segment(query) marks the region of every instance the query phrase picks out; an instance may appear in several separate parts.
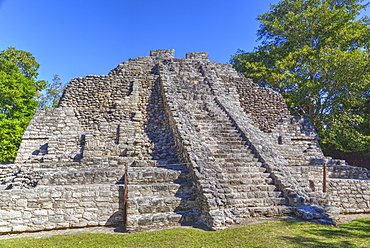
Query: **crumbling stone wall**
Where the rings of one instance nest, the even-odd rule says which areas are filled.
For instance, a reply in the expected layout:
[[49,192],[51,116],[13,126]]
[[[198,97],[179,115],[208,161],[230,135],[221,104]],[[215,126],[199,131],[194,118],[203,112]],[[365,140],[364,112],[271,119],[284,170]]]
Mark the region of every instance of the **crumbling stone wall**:
[[265,132],[271,132],[277,124],[283,117],[290,116],[290,114],[284,101],[281,95],[269,88],[264,88],[260,87],[254,83],[250,80],[242,78],[237,85],[238,92],[240,97],[241,105],[246,113],[251,115],[251,118],[257,127],[261,130]]
[[41,109],[36,112],[25,132],[22,138],[22,142],[16,158],[15,163],[65,162],[70,161],[78,161],[81,155],[82,137],[84,130],[75,115],[72,108],[66,107],[61,107],[56,109]]

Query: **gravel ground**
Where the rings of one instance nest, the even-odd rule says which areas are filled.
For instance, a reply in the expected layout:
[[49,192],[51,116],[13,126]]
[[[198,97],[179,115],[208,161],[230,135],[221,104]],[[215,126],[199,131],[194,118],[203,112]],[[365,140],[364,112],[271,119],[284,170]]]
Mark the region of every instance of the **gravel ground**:
[[[94,227],[80,228],[66,229],[34,232],[16,233],[0,235],[0,239],[22,238],[27,237],[37,238],[46,237],[54,235],[64,235],[68,234],[87,233],[97,233],[114,234],[121,235],[125,233],[113,227],[104,227]],[[339,220],[336,222],[339,224],[343,224],[348,223],[358,218],[365,218],[370,217],[370,214],[356,214],[354,215],[341,215]],[[254,218],[247,224],[254,224],[269,221],[279,220],[284,219],[292,219],[290,216],[285,218]],[[184,226],[184,228],[192,228],[188,227]],[[296,219],[294,220],[301,221]]]

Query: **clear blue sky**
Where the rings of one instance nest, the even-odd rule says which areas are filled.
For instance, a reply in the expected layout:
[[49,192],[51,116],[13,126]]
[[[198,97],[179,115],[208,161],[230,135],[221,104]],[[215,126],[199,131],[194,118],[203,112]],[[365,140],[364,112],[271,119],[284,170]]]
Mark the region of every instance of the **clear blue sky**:
[[227,63],[238,48],[250,51],[256,46],[256,33],[260,25],[256,20],[257,16],[268,11],[271,4],[276,4],[279,0],[184,0],[180,1],[174,0],[104,0],[0,0],[0,51],[12,46],[32,53],[40,64],[39,79],[51,81],[54,74],[58,74],[64,83],[76,77],[91,75],[105,75],[118,64],[131,58],[149,55],[149,51],[153,49],[175,49],[175,57],[184,57],[186,52],[209,52],[210,59],[222,63]]

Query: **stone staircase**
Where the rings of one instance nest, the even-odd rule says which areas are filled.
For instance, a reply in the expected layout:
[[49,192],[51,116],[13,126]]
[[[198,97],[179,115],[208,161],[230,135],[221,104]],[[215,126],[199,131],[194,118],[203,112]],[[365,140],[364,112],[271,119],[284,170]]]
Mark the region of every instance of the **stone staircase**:
[[0,190],[16,189],[27,188],[31,188],[37,186],[38,182],[42,177],[42,173],[38,171],[34,171],[31,166],[22,165],[23,167],[18,166],[14,164],[2,164],[0,167]]
[[13,181],[13,180],[16,176],[15,175],[17,171],[13,164],[0,164],[0,190],[6,189],[8,187],[9,183]]
[[160,228],[165,228],[173,226],[192,225],[198,221],[198,215],[196,199],[196,190],[192,182],[189,170],[183,165],[178,164],[176,165],[170,165],[163,167],[130,167],[128,173],[128,199],[127,212],[128,216],[126,228],[127,232],[137,232],[145,230],[152,230]]
[[288,204],[287,200],[277,188],[269,174],[249,147],[246,142],[240,135],[238,131],[229,120],[226,114],[216,105],[214,101],[199,102],[198,106],[193,114],[198,125],[199,134],[204,137],[204,141],[207,145],[213,154],[213,159],[221,168],[222,178],[220,188],[222,188],[225,196],[225,204],[238,218],[242,218],[265,216],[276,216],[283,215],[291,211],[286,205]]

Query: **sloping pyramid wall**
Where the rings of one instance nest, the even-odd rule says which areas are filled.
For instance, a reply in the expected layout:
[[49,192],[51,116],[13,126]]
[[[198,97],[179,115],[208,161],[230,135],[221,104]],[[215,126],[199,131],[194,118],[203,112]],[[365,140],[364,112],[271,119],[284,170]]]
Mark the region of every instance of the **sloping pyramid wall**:
[[[291,213],[295,208],[304,205],[336,206],[344,213],[363,212],[370,211],[368,170],[349,166],[342,161],[324,157],[317,142],[318,138],[309,120],[291,116],[281,96],[272,90],[259,87],[229,66],[208,60],[208,53],[188,53],[185,58],[174,58],[174,50],[153,50],[149,56],[132,59],[119,65],[106,76],[89,76],[72,80],[66,88],[58,108],[37,111],[23,137],[15,164],[2,166],[0,177],[4,190],[0,192],[3,200],[0,204],[1,232],[31,231],[60,228],[105,225],[124,226],[127,231],[143,231],[182,225],[201,225],[213,230],[245,224],[253,217],[266,216],[280,216]],[[322,163],[329,162],[328,171],[330,194],[322,192]],[[346,184],[346,194],[356,194],[356,199],[351,203],[346,202],[339,191]],[[128,202],[124,204],[124,194],[125,168],[128,168]]]

